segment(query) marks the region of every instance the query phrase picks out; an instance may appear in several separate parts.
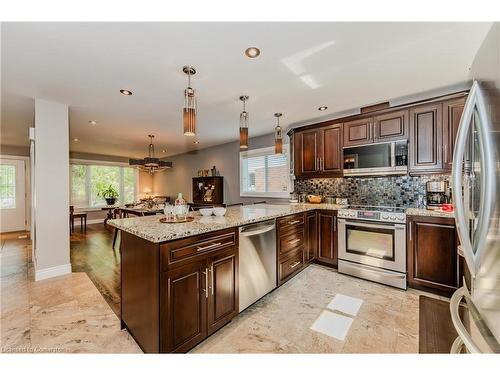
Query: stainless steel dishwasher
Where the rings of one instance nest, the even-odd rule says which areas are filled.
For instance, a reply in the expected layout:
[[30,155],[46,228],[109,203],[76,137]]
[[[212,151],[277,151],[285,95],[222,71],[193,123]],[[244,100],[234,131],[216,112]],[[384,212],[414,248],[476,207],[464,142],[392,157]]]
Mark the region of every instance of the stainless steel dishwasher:
[[276,225],[275,220],[269,220],[264,222],[242,226],[239,230],[239,312],[240,312],[277,287],[276,238]]

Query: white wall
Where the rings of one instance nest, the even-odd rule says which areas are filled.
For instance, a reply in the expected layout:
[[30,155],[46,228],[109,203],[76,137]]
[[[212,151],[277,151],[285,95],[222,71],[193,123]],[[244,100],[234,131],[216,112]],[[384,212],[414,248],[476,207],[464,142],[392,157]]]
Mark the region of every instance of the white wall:
[[36,243],[35,254],[35,279],[39,280],[71,272],[70,258],[69,221],[69,130],[68,105],[35,98],[35,165],[34,172],[35,182],[34,195]]

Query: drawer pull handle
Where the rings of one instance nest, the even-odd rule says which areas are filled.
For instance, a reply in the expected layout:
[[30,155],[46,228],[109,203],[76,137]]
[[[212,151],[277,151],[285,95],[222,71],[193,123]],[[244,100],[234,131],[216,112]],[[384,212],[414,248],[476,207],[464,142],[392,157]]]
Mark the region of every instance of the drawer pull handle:
[[300,264],[302,263],[299,261],[295,262],[294,264],[290,265],[291,270],[292,269],[299,265]]
[[208,269],[207,267],[203,273],[205,276],[205,288],[203,290],[204,294],[205,292],[205,297],[208,298]]
[[301,241],[301,240],[302,239],[298,238],[290,241],[289,242],[288,240],[289,244],[294,244]]
[[196,252],[202,251],[216,247],[222,245],[222,243],[220,242],[216,243],[213,243],[209,245],[200,247],[197,247],[196,251],[198,251]]
[[287,224],[292,225],[302,222],[299,220],[295,220],[293,221],[292,221]]

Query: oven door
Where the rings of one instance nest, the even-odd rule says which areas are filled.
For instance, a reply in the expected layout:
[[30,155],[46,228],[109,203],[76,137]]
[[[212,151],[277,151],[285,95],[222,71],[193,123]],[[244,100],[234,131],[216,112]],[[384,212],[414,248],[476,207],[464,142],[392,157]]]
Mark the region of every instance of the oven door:
[[338,219],[339,228],[338,235],[339,259],[373,266],[399,272],[406,272],[406,226],[401,224],[379,223],[368,223],[363,221]]

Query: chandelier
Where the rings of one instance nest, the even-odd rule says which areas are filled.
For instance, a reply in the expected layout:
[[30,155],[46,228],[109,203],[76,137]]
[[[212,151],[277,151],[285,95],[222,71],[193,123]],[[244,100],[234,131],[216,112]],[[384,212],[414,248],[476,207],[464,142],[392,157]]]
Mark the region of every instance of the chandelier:
[[283,152],[283,146],[282,131],[281,127],[279,123],[279,119],[282,115],[282,113],[275,113],[274,116],[275,116],[277,120],[277,124],[275,128],[275,154],[282,154]]
[[172,162],[160,160],[160,159],[155,157],[154,147],[153,142],[154,135],[147,135],[150,139],[150,143],[148,149],[149,155],[143,159],[129,159],[129,165],[133,166],[137,166],[139,169],[147,171],[151,174],[155,173],[157,171],[163,170],[172,167]]
[[240,149],[247,149],[248,147],[248,133],[249,115],[247,111],[246,113],[246,108],[245,106],[246,102],[249,98],[250,97],[246,95],[242,95],[239,99],[243,102],[243,110],[240,114],[240,122],[239,133],[240,145]]
[[191,86],[191,76],[197,73],[196,72],[195,68],[191,66],[184,66],[183,71],[188,77],[188,85],[184,91],[184,97],[183,120],[183,130],[185,136],[196,136],[196,103],[195,90]]

